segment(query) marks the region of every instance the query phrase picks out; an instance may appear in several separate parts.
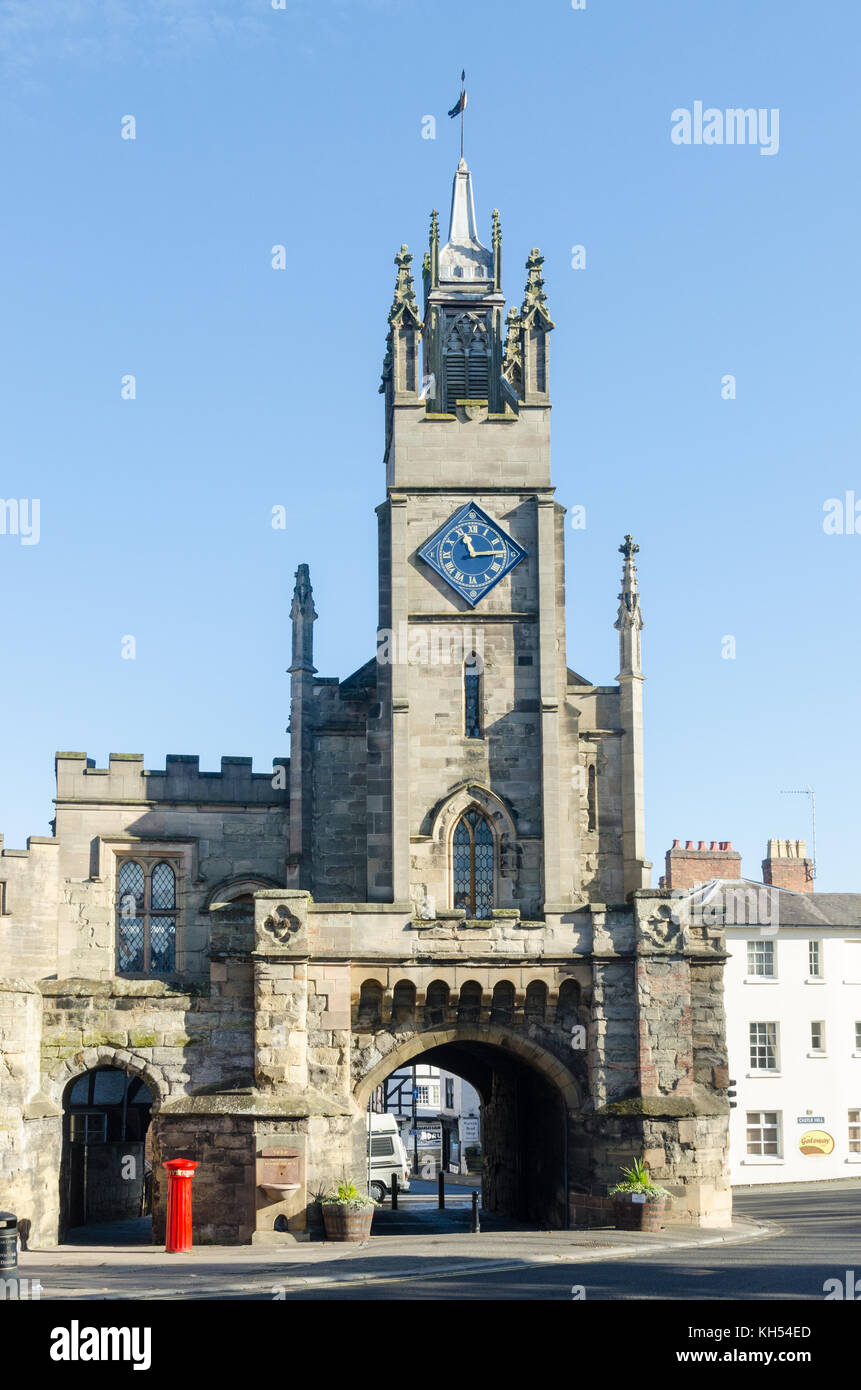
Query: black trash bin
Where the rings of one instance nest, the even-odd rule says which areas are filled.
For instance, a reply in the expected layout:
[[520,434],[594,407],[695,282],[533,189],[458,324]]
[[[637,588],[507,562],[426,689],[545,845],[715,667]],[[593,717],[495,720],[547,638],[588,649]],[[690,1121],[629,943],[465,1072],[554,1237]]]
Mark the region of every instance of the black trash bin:
[[18,1299],[20,1293],[18,1277],[18,1231],[17,1216],[10,1212],[0,1211],[0,1282],[3,1299]]

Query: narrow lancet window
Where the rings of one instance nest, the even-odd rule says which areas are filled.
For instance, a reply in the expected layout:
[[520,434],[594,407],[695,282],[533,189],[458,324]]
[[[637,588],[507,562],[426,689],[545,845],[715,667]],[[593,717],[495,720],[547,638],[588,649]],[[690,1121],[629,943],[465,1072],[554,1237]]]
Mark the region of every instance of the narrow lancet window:
[[596,768],[594,764],[590,764],[588,770],[587,799],[588,821],[588,831],[594,831],[597,829],[597,801],[596,778]]
[[453,907],[464,907],[471,918],[489,918],[493,908],[494,876],[494,839],[489,823],[479,811],[471,810],[463,815],[455,828],[453,840]]
[[470,653],[464,664],[464,688],[465,734],[466,738],[479,739],[483,737],[481,699],[481,676],[479,662],[476,653]]

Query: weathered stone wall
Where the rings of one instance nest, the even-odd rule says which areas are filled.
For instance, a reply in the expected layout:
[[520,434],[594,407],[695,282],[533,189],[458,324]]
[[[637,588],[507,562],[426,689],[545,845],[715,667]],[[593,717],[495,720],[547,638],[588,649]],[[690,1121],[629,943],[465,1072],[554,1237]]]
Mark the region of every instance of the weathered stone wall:
[[95,1065],[127,1066],[145,1076],[158,1076],[157,1088],[165,1095],[185,1093],[192,1084],[195,1088],[250,1084],[253,1070],[253,1014],[251,966],[240,962],[213,964],[212,989],[180,987],[158,980],[126,980],[118,977],[111,981],[50,980],[41,982],[44,1005],[42,1056],[46,1075],[61,1092],[71,1078]]
[[40,1092],[41,995],[27,981],[2,979],[0,983],[0,1204],[17,1215],[23,1243],[33,1245],[54,1243],[59,1217],[59,1175],[61,1142],[61,1120],[59,1108]]
[[3,849],[3,836],[0,836],[0,973],[30,980],[38,979],[56,970],[58,950],[58,917],[60,861],[60,840],[43,837],[29,837],[26,850]]
[[368,769],[365,721],[356,724],[352,710],[347,706],[352,727],[339,727],[347,723],[348,716],[343,713],[344,704],[330,712],[327,703],[314,709],[313,766],[312,890],[316,901],[364,901],[367,896],[367,816],[366,793]]
[[239,891],[238,884],[248,878],[247,889],[284,882],[288,792],[267,774],[253,774],[250,759],[223,759],[221,773],[199,773],[197,758],[167,757],[165,771],[146,771],[140,755],[112,755],[108,769],[95,768],[83,753],[57,756],[56,839],[31,838],[28,851],[5,850],[0,857],[0,881],[5,915],[0,916],[0,966],[33,981],[53,976],[109,981],[116,969],[116,875],[119,858],[162,852],[176,866],[178,882],[177,972],[186,980],[207,981],[212,928],[210,909],[214,900]]
[[155,1115],[153,1124],[153,1241],[164,1243],[168,1181],[162,1163],[173,1158],[192,1158],[199,1164],[192,1182],[193,1240],[195,1244],[241,1244],[249,1241],[255,1228],[255,1139],[253,1118],[246,1115],[167,1113]]

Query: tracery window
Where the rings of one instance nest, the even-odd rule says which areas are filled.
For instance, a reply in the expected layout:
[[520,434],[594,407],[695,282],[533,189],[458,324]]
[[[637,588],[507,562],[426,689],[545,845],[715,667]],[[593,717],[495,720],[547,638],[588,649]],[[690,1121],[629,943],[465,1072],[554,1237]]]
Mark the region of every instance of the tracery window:
[[165,860],[125,859],[120,863],[117,880],[117,973],[144,974],[168,974],[176,969],[177,888],[175,868]]
[[489,918],[493,908],[494,876],[494,839],[490,824],[482,813],[474,809],[465,813],[458,822],[453,835],[453,907],[465,907],[470,918]]

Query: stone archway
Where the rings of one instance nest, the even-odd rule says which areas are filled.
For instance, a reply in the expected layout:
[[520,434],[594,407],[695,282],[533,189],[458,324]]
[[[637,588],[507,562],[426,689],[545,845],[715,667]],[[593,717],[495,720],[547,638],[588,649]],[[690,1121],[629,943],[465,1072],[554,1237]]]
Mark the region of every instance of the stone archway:
[[573,1075],[554,1055],[530,1039],[500,1025],[458,1024],[447,1028],[411,1033],[354,1083],[354,1097],[360,1109],[364,1110],[373,1091],[387,1075],[429,1050],[453,1043],[479,1043],[497,1047],[514,1055],[532,1067],[559,1090],[569,1110],[577,1113],[582,1107],[583,1099],[580,1087]]
[[484,1210],[547,1226],[565,1228],[568,1223],[568,1128],[571,1116],[581,1111],[582,1095],[576,1079],[559,1060],[534,1041],[501,1025],[460,1025],[412,1034],[404,1039],[354,1083],[354,1097],[358,1106],[365,1109],[374,1090],[392,1073],[418,1059],[461,1076],[477,1090],[481,1101],[482,1199]]
[[167,1096],[170,1088],[161,1068],[142,1056],[128,1050],[104,1045],[99,1045],[80,1052],[58,1064],[42,1078],[42,1090],[60,1109],[68,1083],[80,1075],[99,1067],[113,1067],[128,1071],[141,1078],[152,1092],[154,1112]]
[[93,1066],[79,1068],[62,1085],[62,1142],[59,1177],[59,1225],[61,1241],[74,1228],[95,1227],[100,1242],[122,1239],[149,1239],[151,1207],[151,1115],[157,1094],[139,1070],[122,1064],[110,1049],[102,1049]]

